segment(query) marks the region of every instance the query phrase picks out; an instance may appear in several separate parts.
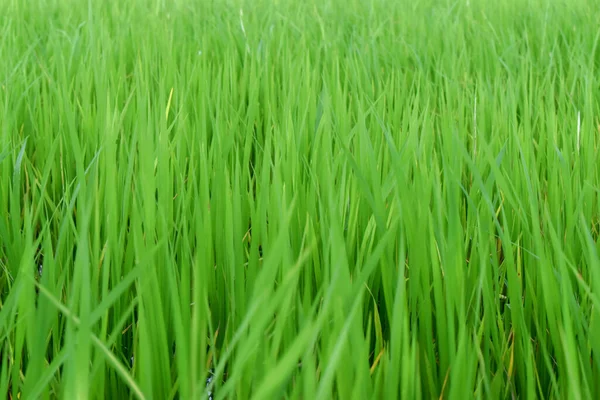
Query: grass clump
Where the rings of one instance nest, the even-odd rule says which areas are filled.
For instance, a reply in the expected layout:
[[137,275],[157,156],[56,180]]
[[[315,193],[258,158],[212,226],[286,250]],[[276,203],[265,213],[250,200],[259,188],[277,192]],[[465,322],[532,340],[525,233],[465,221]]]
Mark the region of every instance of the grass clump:
[[139,0],[121,3],[60,1],[2,2],[0,83],[0,396],[12,399],[91,398],[178,399],[217,398],[293,399],[444,398],[596,398],[600,393],[600,322],[599,199],[600,89],[598,81],[600,12],[592,0],[489,2],[485,0],[396,2],[384,0],[166,2]]

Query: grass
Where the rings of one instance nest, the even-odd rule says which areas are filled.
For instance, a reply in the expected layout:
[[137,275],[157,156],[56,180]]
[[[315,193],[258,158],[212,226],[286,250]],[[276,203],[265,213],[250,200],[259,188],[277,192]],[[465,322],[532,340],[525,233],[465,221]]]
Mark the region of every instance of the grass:
[[600,265],[598,240],[600,225],[600,82],[600,12],[593,0],[341,1],[162,1],[98,2],[5,0],[0,5],[0,249],[0,397],[11,399],[200,399],[236,399],[555,398],[586,399],[600,396]]

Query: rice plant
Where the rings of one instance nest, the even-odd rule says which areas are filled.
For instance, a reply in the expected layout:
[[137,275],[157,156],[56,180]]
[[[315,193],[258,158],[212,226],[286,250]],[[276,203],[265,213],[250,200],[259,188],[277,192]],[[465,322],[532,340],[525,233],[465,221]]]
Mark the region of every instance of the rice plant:
[[10,399],[517,399],[590,399],[600,397],[600,198],[600,49],[600,9],[594,0],[374,0],[261,0],[81,2],[70,0],[5,0],[0,3],[0,311],[0,397]]

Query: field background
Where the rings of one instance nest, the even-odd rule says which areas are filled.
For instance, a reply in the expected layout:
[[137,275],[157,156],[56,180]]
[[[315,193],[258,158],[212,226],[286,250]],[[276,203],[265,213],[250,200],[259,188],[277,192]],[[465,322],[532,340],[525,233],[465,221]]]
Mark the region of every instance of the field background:
[[3,0],[0,9],[0,397],[11,399],[203,399],[339,399],[598,398],[600,394],[600,267],[599,250],[600,130],[600,6],[595,0],[465,0],[149,1]]

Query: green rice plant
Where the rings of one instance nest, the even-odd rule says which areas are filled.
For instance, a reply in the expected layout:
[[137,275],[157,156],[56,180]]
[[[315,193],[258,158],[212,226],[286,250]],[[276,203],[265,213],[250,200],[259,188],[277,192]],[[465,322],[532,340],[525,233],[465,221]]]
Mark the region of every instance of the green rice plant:
[[600,393],[600,313],[600,166],[600,86],[596,78],[600,64],[600,10],[593,0],[550,1],[422,0],[408,2],[385,0],[260,1],[224,0],[212,2],[134,0],[126,3],[6,0],[0,4],[0,323],[0,396],[10,399],[198,399],[221,399],[596,398]]

